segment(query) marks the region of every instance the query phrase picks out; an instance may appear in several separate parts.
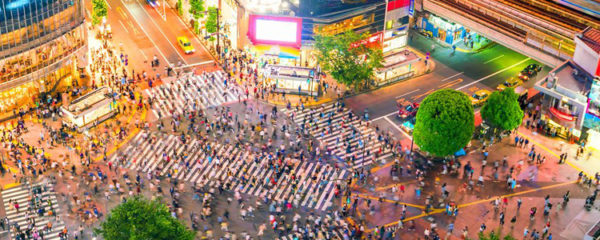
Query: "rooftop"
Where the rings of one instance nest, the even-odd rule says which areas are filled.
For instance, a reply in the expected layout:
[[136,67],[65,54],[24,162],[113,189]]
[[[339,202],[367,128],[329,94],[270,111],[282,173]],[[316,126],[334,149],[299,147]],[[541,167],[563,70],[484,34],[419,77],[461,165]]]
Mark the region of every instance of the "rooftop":
[[580,38],[586,45],[592,49],[597,53],[600,53],[600,30],[595,29],[590,27],[587,27],[582,33],[580,37]]
[[[537,83],[540,87],[552,90],[565,96],[585,102],[591,87],[591,83],[594,78],[572,61],[568,60],[561,65],[552,70],[547,77]],[[552,74],[556,77],[556,87],[552,86],[553,77]]]

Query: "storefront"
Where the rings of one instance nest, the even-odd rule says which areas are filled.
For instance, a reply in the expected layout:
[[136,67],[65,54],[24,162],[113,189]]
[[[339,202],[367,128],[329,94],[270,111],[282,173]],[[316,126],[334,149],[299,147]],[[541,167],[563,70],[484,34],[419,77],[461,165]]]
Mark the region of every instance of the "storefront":
[[301,65],[300,56],[301,40],[302,18],[290,17],[280,17],[260,15],[250,15],[248,27],[248,37],[251,43],[243,48],[251,53],[255,57],[260,59],[264,62],[273,63],[282,65],[297,66]]
[[281,93],[287,93],[303,95],[318,96],[319,94],[319,80],[316,78],[315,69],[309,68],[288,66],[284,65],[267,65],[263,73],[263,84],[270,87],[273,91]]
[[425,35],[436,39],[445,44],[449,45],[453,45],[461,43],[468,48],[477,49],[488,44],[489,40],[477,33],[457,23],[450,22],[443,18],[437,16],[431,13],[426,13],[418,18],[417,25]]
[[219,21],[221,28],[219,33],[224,37],[220,40],[228,42],[223,46],[233,49],[237,49],[238,45],[239,31],[238,21],[239,15],[238,10],[238,6],[235,0],[208,0],[205,4],[209,7],[217,7],[221,10],[219,11],[220,16]]

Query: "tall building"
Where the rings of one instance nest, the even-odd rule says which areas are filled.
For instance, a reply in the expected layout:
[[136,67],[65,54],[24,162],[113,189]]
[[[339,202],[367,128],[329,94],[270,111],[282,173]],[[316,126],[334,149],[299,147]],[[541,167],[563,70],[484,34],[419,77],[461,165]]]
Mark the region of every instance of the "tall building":
[[33,107],[40,101],[46,101],[49,93],[56,97],[54,93],[66,90],[78,81],[79,75],[78,66],[82,67],[86,64],[87,42],[87,30],[85,24],[83,0],[0,0],[0,119],[4,118],[16,111]]

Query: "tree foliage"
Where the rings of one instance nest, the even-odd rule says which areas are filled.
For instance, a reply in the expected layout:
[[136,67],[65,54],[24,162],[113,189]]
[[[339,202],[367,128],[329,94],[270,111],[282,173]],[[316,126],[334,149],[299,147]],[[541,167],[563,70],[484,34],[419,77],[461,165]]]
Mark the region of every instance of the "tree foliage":
[[519,95],[515,93],[513,88],[507,88],[500,92],[497,91],[492,93],[484,105],[481,110],[481,115],[491,126],[506,130],[512,130],[516,128],[521,124],[524,114],[518,102]]
[[136,196],[129,199],[125,202],[112,209],[106,219],[95,232],[100,235],[105,239],[109,239],[132,240],[136,239],[159,240],[193,240],[196,233],[186,228],[186,226],[177,219],[171,216],[166,205],[157,200],[149,200]]
[[373,78],[376,69],[383,67],[383,56],[381,48],[374,47],[370,48],[363,45],[352,48],[351,44],[359,41],[369,36],[367,33],[359,34],[352,31],[348,31],[338,35],[315,35],[315,47],[317,50],[317,58],[323,70],[327,72],[338,82],[359,89],[361,86],[368,87],[369,80]]
[[516,240],[511,234],[505,235],[502,239],[501,236],[499,233],[494,233],[493,231],[486,234],[485,234],[481,232],[478,234],[479,240],[501,240],[499,239],[506,240]]
[[209,7],[208,10],[208,14],[205,26],[208,33],[213,33],[217,32],[217,26],[218,8],[214,7]]
[[204,0],[190,0],[189,3],[190,3],[190,7],[189,12],[193,17],[193,18],[197,20],[202,17],[204,16],[205,7],[204,6]]
[[428,152],[436,156],[447,156],[453,154],[468,144],[471,139],[474,129],[474,116],[473,107],[467,95],[462,92],[451,89],[441,89],[427,96],[422,102],[417,112],[413,135],[414,142],[424,151]]
[[108,10],[108,6],[105,0],[92,0],[92,24],[95,25],[101,22],[101,19],[106,16],[107,16]]

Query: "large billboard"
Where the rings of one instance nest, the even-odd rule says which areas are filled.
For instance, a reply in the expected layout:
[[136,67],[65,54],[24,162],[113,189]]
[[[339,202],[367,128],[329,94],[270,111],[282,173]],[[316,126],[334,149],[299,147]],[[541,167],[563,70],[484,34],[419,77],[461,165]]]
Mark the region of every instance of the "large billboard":
[[282,17],[258,15],[250,15],[249,22],[248,36],[253,44],[265,44],[285,46],[300,48],[301,42],[302,18],[290,17]]

